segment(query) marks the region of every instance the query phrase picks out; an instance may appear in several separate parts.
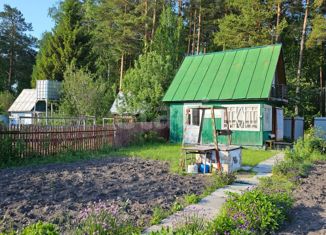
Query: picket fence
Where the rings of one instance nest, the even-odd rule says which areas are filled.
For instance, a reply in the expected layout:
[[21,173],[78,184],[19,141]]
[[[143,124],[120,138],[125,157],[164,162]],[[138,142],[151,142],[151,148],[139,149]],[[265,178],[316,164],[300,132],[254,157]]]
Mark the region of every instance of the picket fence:
[[77,151],[98,150],[106,146],[114,147],[117,148],[129,145],[143,136],[150,132],[155,132],[157,136],[167,140],[169,135],[169,128],[166,123],[152,122],[136,122],[134,123],[122,123],[100,126],[93,125],[91,126],[37,126],[33,125],[23,126],[13,126],[9,128],[0,127],[0,143],[8,146],[17,152],[18,155],[22,157],[34,155],[41,155],[45,156],[67,151]]

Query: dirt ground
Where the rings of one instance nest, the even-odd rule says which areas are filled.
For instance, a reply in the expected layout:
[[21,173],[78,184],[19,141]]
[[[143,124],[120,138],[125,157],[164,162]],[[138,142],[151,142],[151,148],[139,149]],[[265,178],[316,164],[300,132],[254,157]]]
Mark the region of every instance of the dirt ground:
[[95,160],[66,164],[54,164],[45,166],[0,170],[0,231],[9,228],[20,228],[27,224],[41,220],[52,222],[60,225],[63,231],[68,228],[70,222],[88,203],[106,200],[125,203],[128,199],[128,213],[134,221],[140,224],[148,222],[154,206],[170,207],[176,197],[191,193],[199,194],[204,191],[205,187],[209,181],[209,177],[200,175],[194,176],[183,176],[169,173],[169,167],[168,163],[131,158],[107,158],[109,159]]
[[319,234],[326,235],[326,162],[316,164],[312,170],[307,178],[302,179],[302,184],[295,190],[294,195],[296,201],[292,212],[292,219],[284,228],[279,234],[310,234],[308,235]]

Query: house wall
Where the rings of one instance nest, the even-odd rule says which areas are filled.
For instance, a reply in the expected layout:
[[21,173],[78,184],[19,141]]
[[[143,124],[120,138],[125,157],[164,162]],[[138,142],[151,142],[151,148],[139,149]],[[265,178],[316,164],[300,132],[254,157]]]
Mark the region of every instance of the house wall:
[[[260,119],[260,127],[258,131],[246,130],[233,130],[232,134],[231,139],[232,144],[238,145],[255,146],[262,146],[269,137],[267,136],[273,131],[269,130],[264,130],[264,104],[274,106],[276,105],[271,103],[265,102],[245,102],[241,103],[229,102],[212,102],[208,103],[205,103],[205,105],[212,105],[221,106],[227,104],[260,104],[260,111],[259,115]],[[183,137],[184,125],[184,105],[188,103],[174,103],[170,105],[170,142],[181,142]],[[202,143],[212,143],[213,139],[211,119],[209,118],[204,118],[203,124],[202,137]],[[227,136],[219,136],[218,139],[219,143],[227,144],[228,140]],[[221,118],[215,118],[215,121],[217,129],[221,129]],[[205,111],[210,113],[210,110]]]
[[22,118],[19,124],[19,117],[32,117],[32,112],[11,112],[10,115],[10,119],[9,124],[12,125],[20,125],[18,124],[24,125],[28,125],[32,124],[32,118]]

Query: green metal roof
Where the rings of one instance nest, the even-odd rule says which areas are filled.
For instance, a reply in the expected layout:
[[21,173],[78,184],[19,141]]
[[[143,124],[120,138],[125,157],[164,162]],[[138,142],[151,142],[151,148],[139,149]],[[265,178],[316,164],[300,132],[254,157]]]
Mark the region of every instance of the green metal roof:
[[253,99],[267,99],[269,95],[281,50],[281,44],[277,44],[268,46],[231,50],[201,55],[191,56],[187,56],[184,60],[181,66],[164,97],[163,101],[167,102],[180,101],[226,100]]

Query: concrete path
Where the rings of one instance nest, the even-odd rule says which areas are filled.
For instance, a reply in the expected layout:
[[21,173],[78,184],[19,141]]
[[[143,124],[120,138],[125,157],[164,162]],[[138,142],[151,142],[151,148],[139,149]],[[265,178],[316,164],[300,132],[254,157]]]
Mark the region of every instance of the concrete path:
[[255,167],[251,169],[256,172],[256,175],[252,177],[238,177],[234,183],[223,188],[218,189],[210,195],[204,198],[197,204],[189,205],[183,210],[176,213],[162,220],[160,224],[151,226],[144,231],[143,234],[147,234],[156,231],[160,231],[164,227],[168,227],[173,228],[179,225],[186,223],[189,219],[194,218],[203,219],[208,221],[214,219],[217,215],[225,202],[227,197],[226,192],[232,192],[241,193],[247,190],[254,188],[259,182],[259,178],[263,177],[267,177],[271,176],[272,172],[272,168],[274,164],[284,159],[284,153],[280,153],[260,163]]

